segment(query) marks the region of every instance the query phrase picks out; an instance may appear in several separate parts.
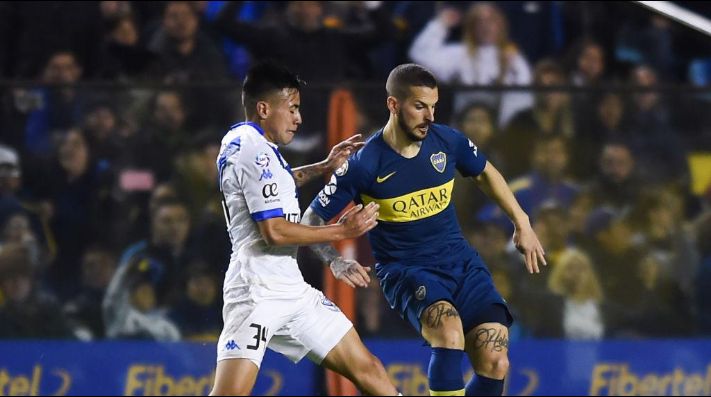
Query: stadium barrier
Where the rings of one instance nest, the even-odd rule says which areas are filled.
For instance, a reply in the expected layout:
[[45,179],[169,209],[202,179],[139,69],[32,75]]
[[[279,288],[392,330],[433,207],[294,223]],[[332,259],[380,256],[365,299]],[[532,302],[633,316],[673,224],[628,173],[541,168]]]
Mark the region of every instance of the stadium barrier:
[[[188,395],[208,395],[214,375],[215,346],[210,343],[161,343],[134,341],[112,341],[89,343],[58,341],[1,341],[0,346],[0,396],[29,395]],[[711,395],[711,340],[660,340],[585,342],[526,340],[512,343],[510,372],[506,384],[506,395]],[[368,347],[383,361],[389,374],[399,389],[406,395],[426,395],[428,390],[426,373],[430,350],[419,340],[365,340]],[[319,368],[306,360],[296,365],[278,354],[268,352],[254,390],[254,395],[315,395],[323,392],[323,377]],[[466,360],[462,365],[467,377],[472,375]]]

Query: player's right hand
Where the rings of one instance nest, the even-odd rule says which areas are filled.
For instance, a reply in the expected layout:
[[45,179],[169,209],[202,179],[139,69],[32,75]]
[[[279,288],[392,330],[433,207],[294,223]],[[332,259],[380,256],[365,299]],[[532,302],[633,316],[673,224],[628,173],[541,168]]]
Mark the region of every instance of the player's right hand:
[[336,257],[330,264],[330,268],[335,278],[343,282],[352,287],[358,286],[363,288],[367,287],[370,282],[370,278],[368,274],[370,267],[364,267],[354,260],[346,259],[342,257]]
[[372,202],[364,207],[360,204],[355,206],[350,209],[339,219],[338,223],[344,226],[344,238],[356,238],[369,231],[377,226],[377,221],[379,206],[378,204]]
[[513,240],[517,250],[524,255],[524,262],[527,269],[530,274],[536,273],[540,273],[539,264],[547,265],[545,257],[545,252],[535,232],[528,223],[526,225],[515,229]]

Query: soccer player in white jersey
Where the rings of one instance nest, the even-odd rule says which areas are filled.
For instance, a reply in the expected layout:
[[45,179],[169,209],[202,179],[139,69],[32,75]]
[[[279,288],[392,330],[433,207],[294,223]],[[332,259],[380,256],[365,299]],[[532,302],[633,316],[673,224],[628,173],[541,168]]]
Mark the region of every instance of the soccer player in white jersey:
[[[378,205],[358,206],[345,214],[337,224],[318,227],[301,225],[296,187],[315,177],[335,170],[362,144],[356,136],[335,146],[324,162],[292,170],[276,146],[289,144],[301,122],[299,79],[283,67],[270,63],[262,63],[252,68],[244,80],[242,100],[247,121],[233,126],[223,138],[217,163],[228,231],[232,244],[232,253],[224,284],[224,327],[217,346],[217,366],[212,395],[246,395],[251,393],[267,346],[296,362],[305,357],[348,378],[364,393],[372,395],[396,395],[397,391],[390,381],[381,362],[365,348],[352,324],[340,310],[320,292],[304,282],[296,260],[296,246],[358,237],[376,226]],[[350,271],[334,270],[338,278],[350,285],[366,286],[367,271],[358,265],[349,267]]]

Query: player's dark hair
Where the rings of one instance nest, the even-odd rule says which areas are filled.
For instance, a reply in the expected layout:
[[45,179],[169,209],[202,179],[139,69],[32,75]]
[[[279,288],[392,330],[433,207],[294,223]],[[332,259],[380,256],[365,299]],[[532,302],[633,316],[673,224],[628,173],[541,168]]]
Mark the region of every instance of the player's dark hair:
[[387,94],[401,100],[405,98],[409,95],[411,87],[420,87],[437,88],[437,82],[434,76],[429,70],[418,64],[411,63],[400,65],[393,69],[389,75],[386,84]]
[[255,109],[257,102],[263,100],[269,95],[275,92],[285,89],[293,89],[300,90],[303,83],[296,75],[283,66],[270,61],[264,61],[253,66],[248,72],[243,82],[242,91],[242,102],[249,116]]

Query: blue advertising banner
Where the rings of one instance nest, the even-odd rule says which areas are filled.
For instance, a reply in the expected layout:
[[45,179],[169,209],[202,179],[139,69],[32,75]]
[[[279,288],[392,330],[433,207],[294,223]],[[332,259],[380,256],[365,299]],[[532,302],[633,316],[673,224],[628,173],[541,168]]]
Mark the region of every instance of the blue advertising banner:
[[[2,341],[0,345],[0,396],[13,395],[207,395],[212,385],[215,363],[215,346],[209,343],[100,342],[95,343],[32,341]],[[506,395],[711,395],[711,340],[670,340],[579,342],[525,340],[511,344],[510,369],[506,384]],[[428,395],[427,368],[430,350],[418,340],[371,340],[364,342],[383,362],[394,383],[406,395]],[[276,353],[268,352],[254,390],[254,395],[315,395],[323,392],[321,370],[306,359],[296,365]],[[461,366],[467,379],[473,373],[467,361]]]
[[[645,395],[711,395],[711,340],[661,340],[585,342],[547,341],[524,340],[512,343],[510,354],[510,368],[505,390],[505,395],[620,395],[624,396]],[[395,384],[406,395],[428,395],[427,372],[430,350],[419,341],[379,341],[369,340],[366,345],[382,360]],[[472,372],[469,361],[463,362],[463,372],[467,380],[471,378]]]
[[[0,396],[39,395],[125,395],[129,396],[208,395],[213,384],[216,352],[214,343],[164,343],[125,341],[88,343],[74,342],[49,342],[1,341],[0,346]],[[268,351],[254,389],[254,395],[309,395],[318,390],[316,383],[318,376],[317,367],[307,360],[295,365],[281,355]]]

